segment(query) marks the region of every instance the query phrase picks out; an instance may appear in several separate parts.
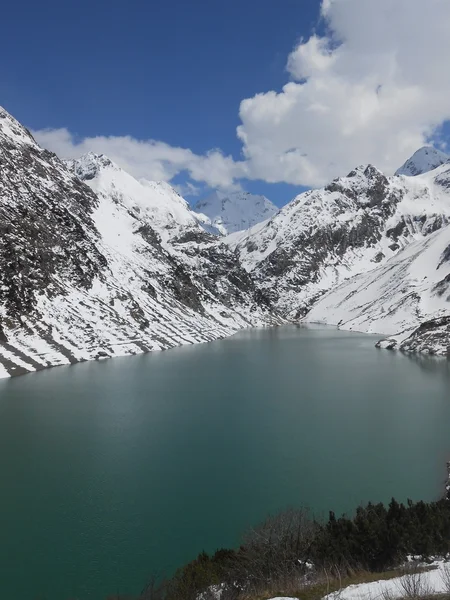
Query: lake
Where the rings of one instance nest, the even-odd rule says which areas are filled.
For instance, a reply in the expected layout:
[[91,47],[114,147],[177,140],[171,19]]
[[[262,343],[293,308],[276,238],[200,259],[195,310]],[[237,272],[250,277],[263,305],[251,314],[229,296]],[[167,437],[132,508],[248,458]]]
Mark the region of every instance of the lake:
[[450,459],[450,363],[445,360],[409,357],[374,348],[375,337],[325,327],[287,327],[245,331],[225,340],[163,352],[52,369],[0,382],[0,598],[11,600],[69,600],[101,600],[111,593],[138,593],[152,573],[170,572],[204,550],[237,545],[243,532],[270,513],[291,506],[309,506],[318,516],[330,510],[351,512],[360,502],[437,498],[443,493],[446,461]]

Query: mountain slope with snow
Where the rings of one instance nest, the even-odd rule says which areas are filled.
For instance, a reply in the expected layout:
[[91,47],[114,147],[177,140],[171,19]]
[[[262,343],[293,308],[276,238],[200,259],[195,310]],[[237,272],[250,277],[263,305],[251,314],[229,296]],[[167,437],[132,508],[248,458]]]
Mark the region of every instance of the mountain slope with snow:
[[409,245],[383,265],[367,273],[363,273],[345,282],[321,298],[313,307],[306,317],[305,321],[337,325],[342,329],[382,334],[395,337],[384,345],[392,348],[397,347],[417,351],[427,350],[439,354],[446,354],[450,341],[450,225],[423,239]]
[[103,156],[90,155],[69,164],[70,169],[53,154],[40,148],[26,129],[0,108],[0,150],[2,159],[0,187],[0,376],[16,375],[54,365],[167,348],[182,344],[207,341],[226,336],[243,327],[280,322],[268,307],[268,302],[228,247],[206,232],[185,201],[167,184],[138,182]]
[[433,170],[450,160],[450,156],[435,148],[430,146],[426,146],[421,148],[396,171],[395,175],[415,176],[423,174]]
[[[392,346],[443,352],[450,335],[448,260],[450,255],[447,225],[450,221],[450,166],[449,162],[421,175],[387,177],[371,165],[358,168],[324,188],[301,194],[279,212],[263,198],[240,204],[237,196],[220,200],[223,232],[277,212],[262,222],[223,237],[212,234],[214,218],[195,212],[169,184],[136,180],[103,155],[88,154],[78,160],[65,163],[38,146],[28,131],[0,108],[0,376],[14,375],[60,364],[160,349],[216,339],[230,334],[243,327],[298,321],[317,303],[307,318],[386,334],[403,333],[385,344]],[[256,206],[253,217],[249,207]]]
[[431,172],[414,178],[402,176],[387,177],[371,165],[359,167],[347,176],[336,180],[321,190],[314,190],[301,194],[268,221],[258,225],[247,232],[240,232],[226,237],[227,243],[238,252],[245,268],[254,275],[261,288],[270,296],[273,303],[286,317],[294,320],[302,317],[322,294],[357,274],[371,270],[395,256],[400,249],[444,226],[450,221],[450,165],[446,164]]
[[185,199],[166,182],[156,182],[143,179],[137,180],[118,166],[105,156],[89,153],[76,160],[66,161],[66,165],[80,179],[89,185],[94,192],[103,196],[107,196],[131,210],[137,210],[143,216],[152,221],[152,225],[158,232],[164,243],[171,241],[177,236],[188,231],[200,233],[204,231],[202,219],[191,209]]
[[215,191],[205,199],[200,201],[196,204],[194,210],[205,215],[209,218],[212,226],[216,228],[223,236],[232,233],[242,230],[246,230],[257,224],[270,218],[278,212],[278,208],[269,200],[265,196],[255,195],[245,192],[240,192],[224,193],[219,191]]

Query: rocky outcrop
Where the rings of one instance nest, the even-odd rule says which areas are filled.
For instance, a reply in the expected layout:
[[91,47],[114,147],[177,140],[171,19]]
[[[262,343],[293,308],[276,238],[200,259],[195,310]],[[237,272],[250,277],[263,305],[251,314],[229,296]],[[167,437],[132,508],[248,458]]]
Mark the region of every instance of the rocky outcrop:
[[444,316],[425,321],[418,326],[405,340],[401,334],[398,338],[394,336],[391,338],[381,340],[375,345],[379,348],[384,348],[392,350],[397,349],[409,353],[418,353],[450,357],[450,316]]

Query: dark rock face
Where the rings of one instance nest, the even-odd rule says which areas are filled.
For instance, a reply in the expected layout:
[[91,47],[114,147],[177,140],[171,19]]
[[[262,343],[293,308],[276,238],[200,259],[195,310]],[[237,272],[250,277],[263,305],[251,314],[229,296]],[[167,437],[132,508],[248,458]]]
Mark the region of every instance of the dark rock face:
[[421,324],[398,348],[404,351],[411,353],[416,353],[418,352],[433,355],[444,355],[450,357],[450,315],[438,318],[429,320]]
[[68,173],[54,154],[41,150],[33,144],[14,144],[11,139],[0,137],[0,302],[4,304],[8,315],[13,318],[34,311],[36,296],[44,291],[50,296],[64,293],[63,281],[88,289],[94,277],[101,274],[107,262],[94,243],[96,231],[91,218],[97,199],[89,188]]
[[445,277],[439,282],[435,285],[432,291],[439,297],[441,297],[445,295],[445,294],[449,294],[448,295],[446,299],[450,302],[450,275],[448,275]]
[[183,265],[178,264],[173,269],[167,282],[167,286],[171,288],[177,300],[188,307],[200,313],[205,312],[201,300],[201,293],[195,284],[192,278]]
[[150,245],[156,248],[162,252],[161,239],[157,232],[147,223],[140,226],[134,233],[141,235],[144,240]]
[[[350,180],[353,179],[358,182],[362,174],[368,183],[367,199],[363,203],[368,206],[381,206],[385,203],[388,192],[389,182],[386,176],[385,176],[372,165],[364,166],[352,171],[348,174],[346,179]],[[338,192],[343,194],[349,198],[355,201],[359,198],[357,187],[350,187],[343,185],[342,179],[337,179],[328,186],[325,187],[325,190],[331,192]]]
[[375,347],[381,349],[381,348],[389,350],[393,350],[395,349],[397,344],[394,340],[384,339],[382,339],[375,344]]
[[375,263],[380,263],[385,257],[384,253],[382,252],[378,252],[374,258],[373,261]]
[[441,260],[438,266],[438,268],[442,266],[445,262],[446,263],[450,261],[450,244],[444,251],[444,252],[442,255]]
[[216,236],[209,234],[205,232],[191,231],[187,231],[181,236],[173,240],[173,244],[184,244],[193,242],[199,244],[215,242],[218,238]]

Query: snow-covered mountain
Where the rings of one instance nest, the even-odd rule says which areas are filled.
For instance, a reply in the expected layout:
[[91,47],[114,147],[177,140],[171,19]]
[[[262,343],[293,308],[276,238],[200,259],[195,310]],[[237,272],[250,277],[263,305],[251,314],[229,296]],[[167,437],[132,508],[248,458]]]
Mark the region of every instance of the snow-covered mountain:
[[131,210],[138,211],[142,217],[152,222],[152,225],[157,231],[165,245],[177,237],[188,232],[203,233],[205,220],[191,210],[187,201],[166,182],[156,182],[143,179],[137,180],[114,163],[107,156],[89,153],[76,160],[65,161],[68,168],[74,172],[76,176],[89,185],[91,189],[99,195],[110,198]]
[[396,172],[396,175],[416,176],[426,173],[435,169],[450,160],[450,156],[435,148],[430,146],[425,146],[416,151],[413,156],[406,161]]
[[223,236],[232,233],[242,230],[247,230],[256,224],[268,219],[278,212],[278,208],[269,200],[265,196],[255,195],[242,191],[227,193],[219,191],[215,191],[205,199],[199,201],[195,206],[194,210],[207,216],[212,226],[216,228]]
[[[450,161],[420,175],[387,177],[371,165],[360,167],[322,189],[301,194],[279,212],[264,198],[215,195],[207,206],[198,204],[196,213],[169,184],[135,179],[103,155],[88,154],[75,161],[62,162],[54,154],[39,147],[28,131],[0,108],[0,376],[13,375],[59,364],[165,348],[224,337],[243,327],[300,320],[312,308],[307,318],[360,330],[398,335],[383,345],[442,352],[450,345],[450,228]],[[226,236],[211,234],[221,228],[221,233],[245,227]]]
[[345,282],[319,300],[306,317],[306,321],[337,325],[342,329],[385,334],[391,336],[388,340],[381,342],[380,347],[399,348],[409,351],[419,351],[437,354],[448,354],[450,345],[450,225],[442,229],[421,240],[409,245],[383,265],[367,273],[363,273]]
[[415,177],[397,176],[387,177],[371,165],[357,168],[346,177],[337,179],[324,188],[301,194],[267,222],[257,225],[247,232],[239,232],[226,237],[227,243],[238,252],[245,268],[255,276],[260,287],[270,296],[273,303],[286,317],[294,320],[302,317],[322,294],[354,275],[373,269],[396,255],[401,248],[437,230],[450,221],[450,165],[444,165],[434,171]]
[[230,334],[242,327],[280,321],[269,309],[267,300],[227,246],[203,230],[202,223],[170,186],[149,182],[138,182],[103,156],[89,155],[67,165],[50,152],[39,147],[28,131],[5,111],[0,108],[0,376],[13,375],[55,365],[102,357],[130,354],[219,338]]

